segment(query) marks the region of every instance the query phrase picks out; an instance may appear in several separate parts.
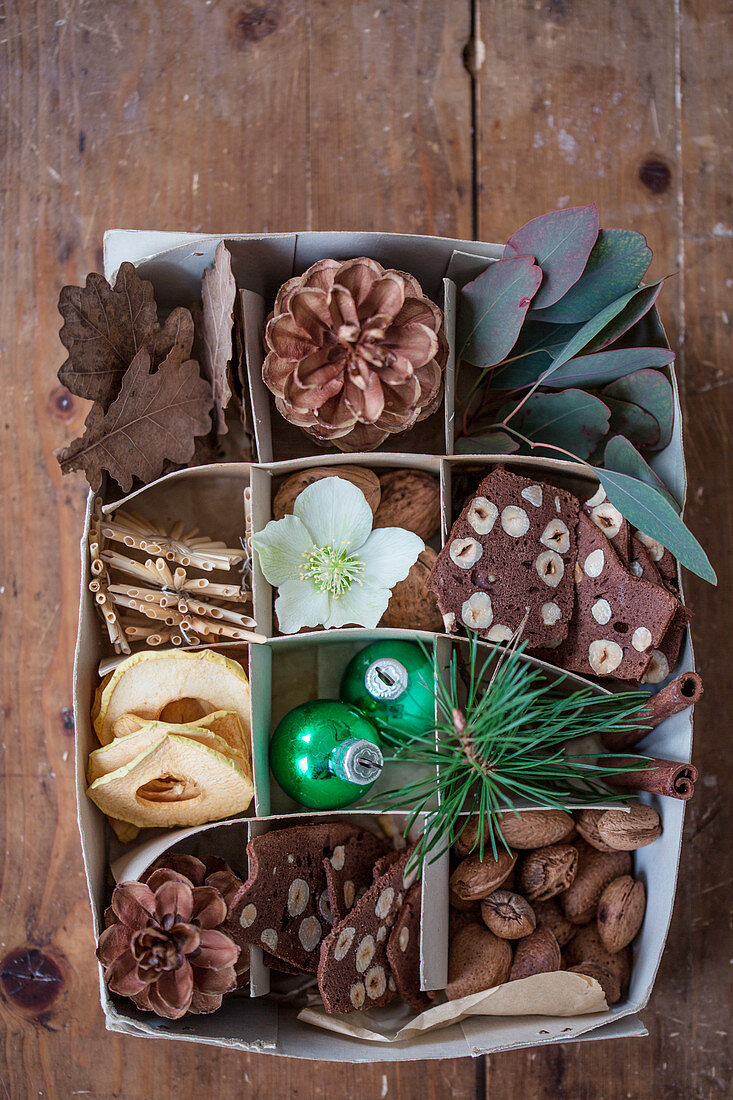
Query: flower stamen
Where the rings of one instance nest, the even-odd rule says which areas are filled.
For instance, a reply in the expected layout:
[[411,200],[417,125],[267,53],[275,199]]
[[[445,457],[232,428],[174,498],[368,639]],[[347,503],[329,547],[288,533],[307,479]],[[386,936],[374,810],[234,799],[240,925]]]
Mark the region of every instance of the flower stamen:
[[361,584],[364,566],[355,555],[349,554],[347,547],[335,548],[328,545],[322,547],[315,547],[303,554],[304,563],[300,571],[301,580],[310,579],[319,591],[328,592],[335,599],[349,591],[354,582]]

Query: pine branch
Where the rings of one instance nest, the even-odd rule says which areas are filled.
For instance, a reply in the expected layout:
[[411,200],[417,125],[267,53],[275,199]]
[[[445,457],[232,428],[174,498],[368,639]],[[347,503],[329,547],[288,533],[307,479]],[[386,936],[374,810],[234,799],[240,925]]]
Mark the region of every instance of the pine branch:
[[477,638],[471,638],[464,703],[460,701],[458,656],[454,650],[444,679],[435,654],[433,660],[438,720],[433,729],[407,736],[397,731],[383,730],[386,761],[430,770],[427,775],[374,797],[369,804],[385,809],[409,809],[408,829],[422,812],[428,817],[419,846],[419,854],[437,859],[461,834],[472,812],[480,815],[476,845],[481,855],[488,846],[496,858],[500,846],[508,849],[499,825],[499,817],[520,799],[549,808],[589,805],[599,800],[620,801],[625,796],[609,790],[603,780],[638,767],[639,756],[630,756],[626,764],[615,754],[613,765],[603,761],[610,754],[566,753],[567,742],[587,734],[620,732],[639,728],[638,713],[647,697],[640,691],[601,696],[590,688],[578,689],[564,696],[558,689],[566,677],[551,678],[524,660],[518,632],[503,651],[494,651],[481,663]]

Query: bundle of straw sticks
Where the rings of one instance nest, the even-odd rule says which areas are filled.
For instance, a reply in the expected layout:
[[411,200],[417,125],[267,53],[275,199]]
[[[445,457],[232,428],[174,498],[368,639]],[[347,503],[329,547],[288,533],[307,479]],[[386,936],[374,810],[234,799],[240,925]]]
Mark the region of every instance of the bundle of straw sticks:
[[[252,598],[244,579],[249,576],[249,556],[246,539],[241,548],[232,548],[199,534],[197,527],[186,531],[181,521],[167,529],[136,513],[121,509],[109,517],[103,514],[100,500],[96,502],[90,526],[89,545],[91,579],[89,583],[116,653],[130,654],[132,643],[143,643],[148,646],[205,644],[214,641],[259,641],[251,614]],[[224,583],[199,574],[230,573]]]

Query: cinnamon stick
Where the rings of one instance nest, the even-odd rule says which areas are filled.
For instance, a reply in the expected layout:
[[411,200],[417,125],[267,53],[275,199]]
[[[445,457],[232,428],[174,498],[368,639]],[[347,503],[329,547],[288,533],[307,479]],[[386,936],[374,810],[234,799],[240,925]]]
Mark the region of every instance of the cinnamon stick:
[[696,672],[687,672],[678,677],[656,694],[650,697],[642,710],[637,714],[638,721],[643,724],[640,728],[613,733],[605,733],[600,736],[604,747],[613,751],[621,751],[631,748],[639,742],[653,729],[667,718],[684,710],[698,702],[704,691],[701,677]]
[[[686,801],[694,795],[694,785],[698,778],[698,771],[694,764],[654,758],[640,758],[639,762],[649,765],[644,768],[606,777],[606,781],[615,788],[643,791],[675,798]],[[612,766],[619,766],[631,761],[622,757],[605,759],[603,763]]]

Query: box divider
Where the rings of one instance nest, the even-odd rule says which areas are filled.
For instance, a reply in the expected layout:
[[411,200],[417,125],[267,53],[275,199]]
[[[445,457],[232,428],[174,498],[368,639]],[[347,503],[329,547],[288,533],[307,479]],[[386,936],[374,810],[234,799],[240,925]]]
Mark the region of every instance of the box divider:
[[[252,465],[250,474],[252,534],[256,533],[264,528],[271,518],[271,474],[267,468],[261,465]],[[255,552],[252,562],[253,611],[258,631],[267,636],[271,636],[273,632],[273,607],[272,590],[261,569],[258,556]]]
[[249,663],[251,699],[252,762],[255,806],[256,817],[268,816],[271,812],[271,803],[269,761],[269,751],[271,712],[272,652],[269,645],[259,644],[250,647]]
[[272,440],[270,396],[262,378],[262,366],[264,361],[262,336],[265,322],[265,301],[261,295],[249,290],[239,290],[244,342],[244,361],[247,377],[247,387],[250,401],[257,457],[260,462],[272,461]]
[[455,426],[455,392],[456,370],[456,349],[455,345],[457,316],[457,290],[455,284],[446,277],[443,281],[443,296],[444,330],[448,346],[448,353],[444,375],[444,399],[445,450],[446,454],[452,454],[454,450]]
[[[254,998],[265,996],[270,993],[270,971],[264,961],[263,949],[255,946],[250,946],[250,996]],[[249,820],[248,827],[248,840],[271,831],[273,824],[269,821],[256,819]],[[253,869],[247,853],[248,876],[251,875]]]

